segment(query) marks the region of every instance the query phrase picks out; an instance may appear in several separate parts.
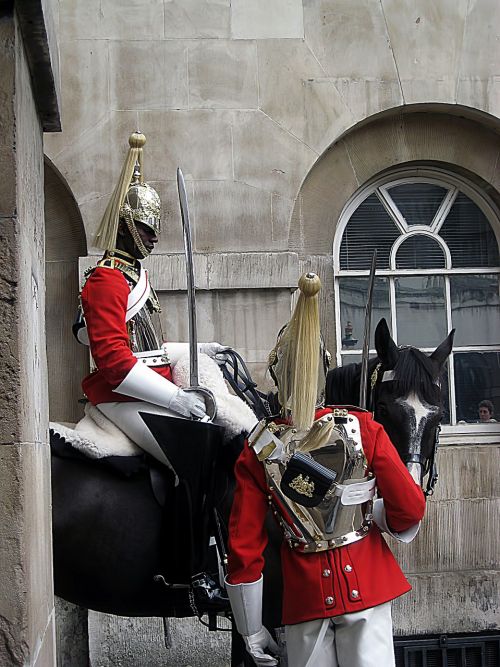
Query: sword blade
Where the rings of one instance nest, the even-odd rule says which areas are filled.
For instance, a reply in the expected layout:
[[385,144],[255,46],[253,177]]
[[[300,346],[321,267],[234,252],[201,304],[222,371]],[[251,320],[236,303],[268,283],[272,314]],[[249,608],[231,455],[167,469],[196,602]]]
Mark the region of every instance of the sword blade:
[[186,189],[183,174],[180,168],[177,168],[177,183],[181,216],[182,222],[186,265],[188,312],[189,338],[190,370],[190,387],[199,387],[198,374],[198,356],[197,337],[196,304],[195,285],[193,259],[190,220]]
[[360,387],[360,393],[359,406],[365,410],[367,406],[368,365],[369,359],[370,336],[371,330],[371,318],[373,302],[373,293],[375,278],[377,254],[377,250],[374,250],[371,266],[368,284],[367,299],[365,311],[364,333],[361,370]]

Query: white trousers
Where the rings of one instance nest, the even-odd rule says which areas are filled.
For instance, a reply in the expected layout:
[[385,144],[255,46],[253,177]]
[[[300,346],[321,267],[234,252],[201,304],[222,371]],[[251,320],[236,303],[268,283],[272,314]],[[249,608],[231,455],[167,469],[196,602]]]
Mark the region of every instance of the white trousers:
[[391,603],[387,603],[362,611],[329,618],[315,620],[285,627],[288,667],[395,667],[392,630]]
[[182,418],[179,414],[160,406],[148,402],[140,401],[132,402],[118,402],[102,403],[97,406],[100,411],[121,430],[135,443],[150,454],[159,461],[171,468],[169,461],[163,451],[139,414],[139,412],[145,412],[160,415],[175,416],[173,417]]

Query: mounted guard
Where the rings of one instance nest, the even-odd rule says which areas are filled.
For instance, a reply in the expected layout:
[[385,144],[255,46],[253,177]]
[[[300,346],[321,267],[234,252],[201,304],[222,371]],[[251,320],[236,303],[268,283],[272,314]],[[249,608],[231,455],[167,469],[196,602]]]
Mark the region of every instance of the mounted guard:
[[[158,193],[144,181],[143,148],[146,140],[143,134],[136,132],[130,136],[128,153],[117,185],[108,204],[95,238],[95,245],[106,251],[97,266],[87,271],[81,295],[81,316],[73,329],[78,341],[89,344],[94,368],[81,384],[89,403],[85,419],[107,419],[120,429],[133,442],[171,470],[175,491],[176,521],[187,549],[183,548],[186,571],[190,577],[194,605],[199,612],[227,607],[227,599],[218,584],[204,571],[210,533],[207,516],[216,458],[222,435],[222,428],[210,422],[216,412],[213,397],[198,386],[184,389],[179,386],[183,379],[172,375],[176,364],[189,355],[189,344],[165,342],[161,326],[159,300],[149,281],[148,273],[141,263],[153,250],[161,230],[160,218],[161,204]],[[191,344],[191,364],[200,352],[213,359],[225,349],[217,342],[197,344]],[[183,587],[183,583],[174,583],[174,587]]]
[[413,480],[385,432],[366,410],[350,406],[322,406],[318,383],[320,335],[317,295],[321,284],[316,274],[307,274],[298,281],[301,292],[293,315],[271,356],[281,409],[279,416],[262,420],[254,429],[236,465],[237,486],[230,519],[227,589],[238,630],[244,637],[247,649],[257,665],[276,665],[277,646],[262,623],[263,551],[267,542],[265,519],[270,506],[282,530],[283,615],[289,667],[389,667],[394,664],[390,601],[411,589],[381,534],[383,529],[404,543],[415,537],[426,506],[422,490]]

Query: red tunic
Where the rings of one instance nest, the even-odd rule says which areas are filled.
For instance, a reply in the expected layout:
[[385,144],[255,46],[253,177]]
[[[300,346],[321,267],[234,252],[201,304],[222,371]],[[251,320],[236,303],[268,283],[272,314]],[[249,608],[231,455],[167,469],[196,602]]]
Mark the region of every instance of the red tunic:
[[[411,589],[399,566],[377,527],[373,525],[366,538],[350,545],[322,552],[306,554],[295,551],[284,540],[281,549],[281,559],[283,575],[283,624],[288,625],[367,609],[398,597]],[[263,552],[267,543],[267,536],[264,523],[269,507],[268,490],[263,464],[259,462],[253,449],[247,445],[239,458],[235,468],[237,484],[230,520],[229,535],[229,582],[233,584],[253,582],[260,578],[264,564]],[[369,468],[376,475],[378,492],[384,499],[388,524],[394,532],[406,530],[421,520],[425,510],[425,499],[421,489],[414,482],[382,427],[367,412],[355,412],[360,424],[363,447]],[[317,413],[316,419],[332,410],[326,409]]]
[[[130,397],[113,391],[125,378],[137,361],[132,352],[126,322],[127,302],[131,287],[120,270],[106,267],[97,267],[86,282],[81,294],[81,298],[90,344],[90,348],[97,370],[83,379],[82,387],[90,402],[95,405],[106,402],[123,401],[135,401]],[[157,372],[169,380],[173,380],[170,366],[152,367]]]

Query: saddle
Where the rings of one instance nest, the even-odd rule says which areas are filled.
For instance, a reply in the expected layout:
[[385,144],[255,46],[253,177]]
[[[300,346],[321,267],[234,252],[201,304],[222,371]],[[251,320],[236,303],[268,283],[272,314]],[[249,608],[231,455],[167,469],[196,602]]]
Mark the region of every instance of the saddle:
[[92,464],[102,466],[121,476],[129,477],[147,469],[148,465],[146,454],[102,413],[90,403],[85,403],[84,416],[77,424],[50,422],[49,427],[50,443],[52,454],[59,457],[85,461]]

